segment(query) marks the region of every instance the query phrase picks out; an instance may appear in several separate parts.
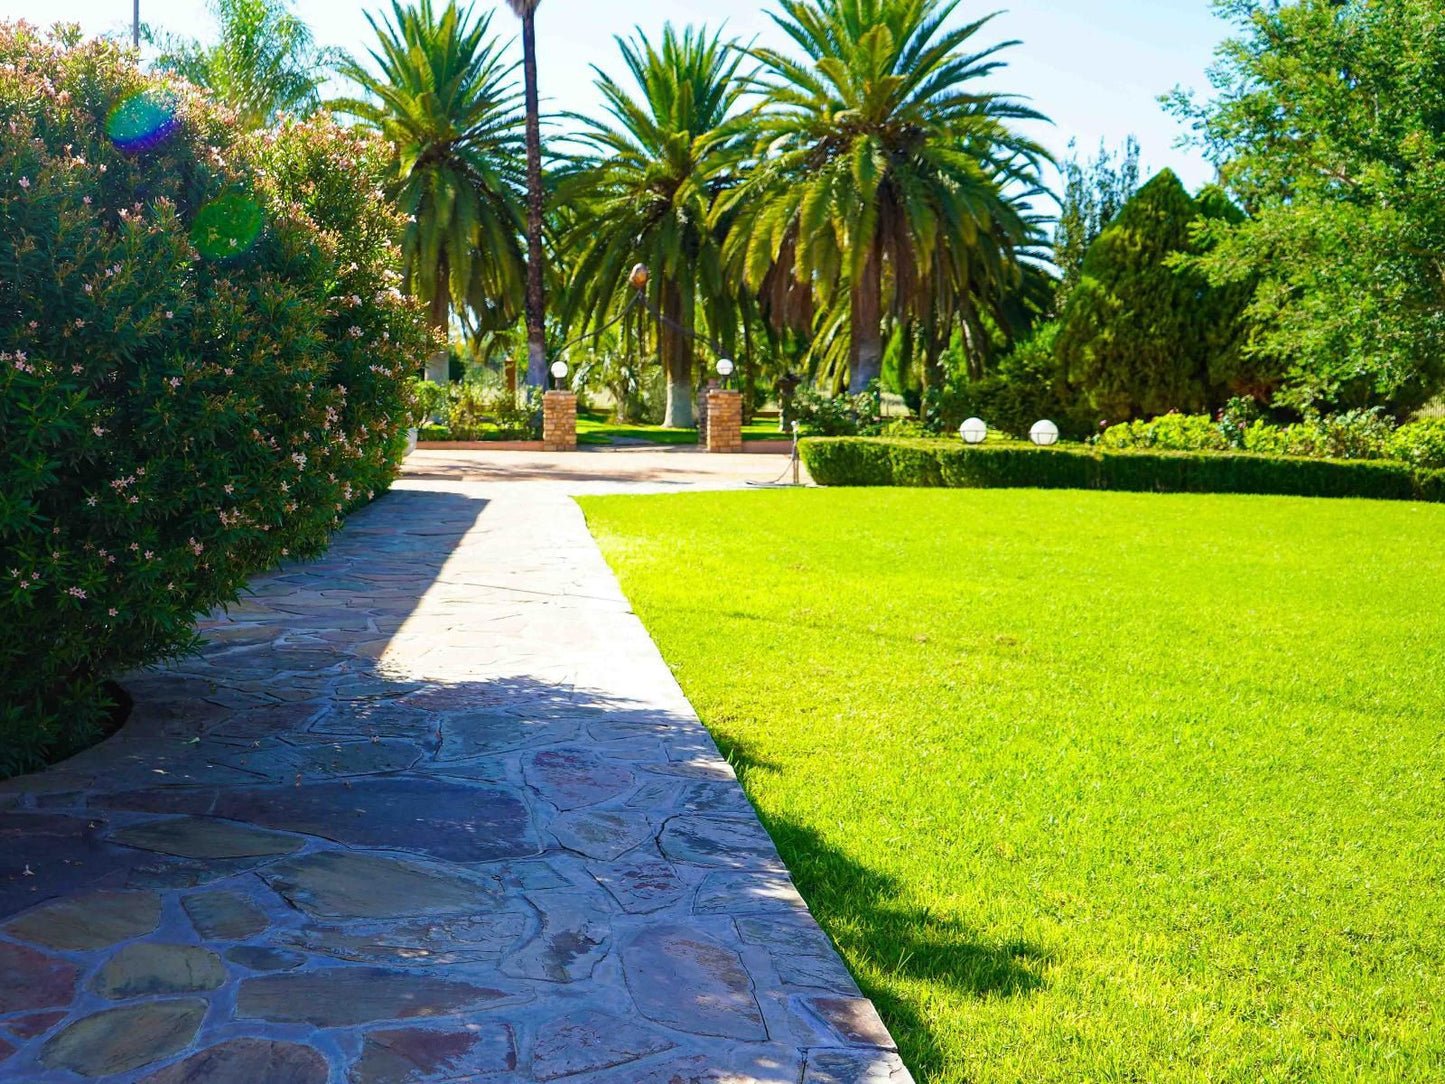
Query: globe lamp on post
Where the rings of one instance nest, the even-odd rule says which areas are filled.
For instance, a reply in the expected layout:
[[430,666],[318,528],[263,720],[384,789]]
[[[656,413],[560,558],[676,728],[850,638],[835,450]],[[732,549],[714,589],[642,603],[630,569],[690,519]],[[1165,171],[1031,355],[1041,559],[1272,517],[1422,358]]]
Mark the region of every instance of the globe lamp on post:
[[976,417],[971,417],[963,422],[959,431],[961,438],[969,445],[980,445],[987,439],[988,427],[984,421]]
[[1060,433],[1056,424],[1049,420],[1044,419],[1035,423],[1029,434],[1031,440],[1037,447],[1048,447],[1054,445],[1058,442]]

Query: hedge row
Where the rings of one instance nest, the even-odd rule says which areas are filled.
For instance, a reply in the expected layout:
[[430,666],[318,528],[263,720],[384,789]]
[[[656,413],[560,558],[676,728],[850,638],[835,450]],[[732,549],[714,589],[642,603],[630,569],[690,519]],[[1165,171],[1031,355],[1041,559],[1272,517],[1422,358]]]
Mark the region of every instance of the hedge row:
[[1347,461],[1279,457],[1240,453],[1122,452],[1067,446],[1041,449],[1019,444],[991,444],[975,447],[944,441],[910,441],[862,438],[808,438],[800,443],[802,457],[813,479],[821,485],[975,488],[1061,488],[1136,491],[1286,495],[1320,497],[1445,501],[1445,471],[1417,471],[1405,464],[1385,461]]

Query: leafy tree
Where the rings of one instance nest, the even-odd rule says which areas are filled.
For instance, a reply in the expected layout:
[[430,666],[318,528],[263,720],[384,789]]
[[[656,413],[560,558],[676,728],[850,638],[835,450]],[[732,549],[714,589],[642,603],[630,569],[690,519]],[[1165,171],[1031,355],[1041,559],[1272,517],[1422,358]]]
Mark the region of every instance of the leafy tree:
[[1060,273],[1054,311],[1061,311],[1081,276],[1084,256],[1090,246],[1138,189],[1140,181],[1139,146],[1137,139],[1131,135],[1117,154],[1112,153],[1101,143],[1097,156],[1087,163],[1079,158],[1074,142],[1070,142],[1070,157],[1062,167],[1064,191],[1053,241],[1053,261]]
[[1275,401],[1302,410],[1382,405],[1401,415],[1426,401],[1445,384],[1445,164],[1445,15],[1438,0],[1301,0],[1293,4],[1227,0],[1216,5],[1239,28],[1210,73],[1216,98],[1202,105],[1177,92],[1172,104],[1218,164],[1223,182],[1250,212],[1249,220],[1215,227],[1217,246],[1197,263],[1215,282],[1259,281],[1249,313],[1260,329],[1248,350],[1257,357],[1280,359],[1285,383]]
[[1173,171],[1164,170],[1139,190],[1089,248],[1083,261],[1081,278],[1064,311],[1055,349],[1070,383],[1084,390],[1097,408],[1112,420],[1177,410],[1197,413],[1221,399],[1223,377],[1233,376],[1241,329],[1240,312],[1244,300],[1237,289],[1214,290],[1196,270],[1174,266],[1177,255],[1198,252],[1191,228],[1206,213],[1238,219],[1238,213],[1220,193],[1207,193],[1203,203],[1191,198]]
[[718,34],[666,27],[657,46],[640,33],[632,40],[618,40],[636,95],[599,70],[597,83],[606,104],[606,120],[579,119],[588,153],[561,186],[561,202],[585,205],[570,242],[569,316],[600,329],[633,297],[627,274],[639,259],[650,268],[649,299],[659,312],[658,346],[668,385],[665,427],[688,427],[693,424],[692,393],[699,293],[714,300],[728,294],[720,263],[720,245],[708,222],[716,194],[733,178],[737,139],[728,121],[747,85],[736,77],[744,56]]
[[727,242],[729,265],[750,288],[760,289],[779,268],[799,287],[817,291],[819,339],[846,347],[850,387],[859,393],[881,374],[885,315],[952,318],[966,299],[987,306],[1018,282],[1019,248],[1033,239],[1025,211],[1005,194],[1006,190],[1034,191],[1043,150],[1009,129],[1009,122],[1040,117],[1013,97],[970,88],[1003,66],[997,55],[1011,43],[978,47],[974,41],[989,19],[948,27],[960,0],[780,0],[782,12],[773,18],[804,54],[804,61],[767,47],[748,50],[762,66],[758,85],[766,100],[755,121],[757,163],[747,184],[720,203],[720,210],[738,212]]
[[[471,330],[503,328],[518,318],[526,269],[521,249],[521,119],[512,82],[514,68],[504,61],[498,42],[490,36],[490,14],[475,19],[451,2],[438,15],[430,0],[405,8],[393,0],[391,17],[367,17],[379,41],[370,52],[376,72],[350,59],[341,68],[369,97],[336,101],[333,106],[381,132],[395,148],[393,184],[395,199],[410,221],[402,243],[404,287],[429,305],[431,325],[445,337],[453,308],[467,310]],[[443,349],[427,360],[428,379],[445,384],[449,378],[447,354]]]
[[544,222],[544,189],[541,150],[539,89],[536,58],[535,17],[540,0],[508,0],[509,6],[522,23],[523,58],[525,93],[525,135],[527,162],[527,257],[526,320],[528,335],[527,384],[539,387],[545,384],[547,377]]
[[157,69],[173,72],[208,90],[214,98],[235,110],[243,126],[254,129],[272,125],[283,112],[305,116],[320,106],[319,92],[331,68],[342,58],[336,50],[316,48],[309,26],[290,11],[290,0],[208,0],[208,6],[219,26],[219,40],[212,44],[157,34],[146,27],[146,38],[161,50],[154,63]]

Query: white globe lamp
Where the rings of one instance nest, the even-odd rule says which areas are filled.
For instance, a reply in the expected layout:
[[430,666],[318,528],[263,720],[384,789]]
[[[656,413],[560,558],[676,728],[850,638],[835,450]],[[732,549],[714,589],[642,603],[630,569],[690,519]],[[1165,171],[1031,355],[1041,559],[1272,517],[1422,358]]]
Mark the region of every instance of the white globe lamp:
[[961,424],[959,431],[961,438],[970,445],[977,445],[982,443],[986,440],[988,433],[988,427],[984,421],[976,417],[970,417]]
[[559,383],[567,378],[569,371],[569,366],[565,361],[559,360],[551,364],[550,372],[555,381]]
[[1039,420],[1031,429],[1029,435],[1032,442],[1036,445],[1042,447],[1052,446],[1058,442],[1060,434],[1057,425],[1049,420]]
[[730,358],[720,358],[716,364],[716,371],[718,375],[724,379],[728,378],[735,372],[735,364]]

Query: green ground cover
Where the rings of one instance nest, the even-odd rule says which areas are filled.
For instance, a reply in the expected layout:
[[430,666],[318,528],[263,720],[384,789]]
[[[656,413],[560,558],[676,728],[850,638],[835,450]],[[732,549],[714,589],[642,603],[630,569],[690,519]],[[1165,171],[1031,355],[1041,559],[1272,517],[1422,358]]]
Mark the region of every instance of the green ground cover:
[[[698,432],[694,429],[666,429],[660,426],[642,425],[625,425],[613,423],[606,414],[582,412],[578,418],[578,440],[580,444],[604,445],[613,443],[615,439],[628,440],[668,445],[696,445]],[[776,419],[755,422],[743,427],[743,441],[790,439],[784,434],[779,433]]]
[[740,776],[815,912],[885,1016],[919,1082],[1423,1081],[1445,1078],[1445,737],[1444,508],[1433,505],[1061,491],[817,490],[584,499],[587,518],[634,605]]

